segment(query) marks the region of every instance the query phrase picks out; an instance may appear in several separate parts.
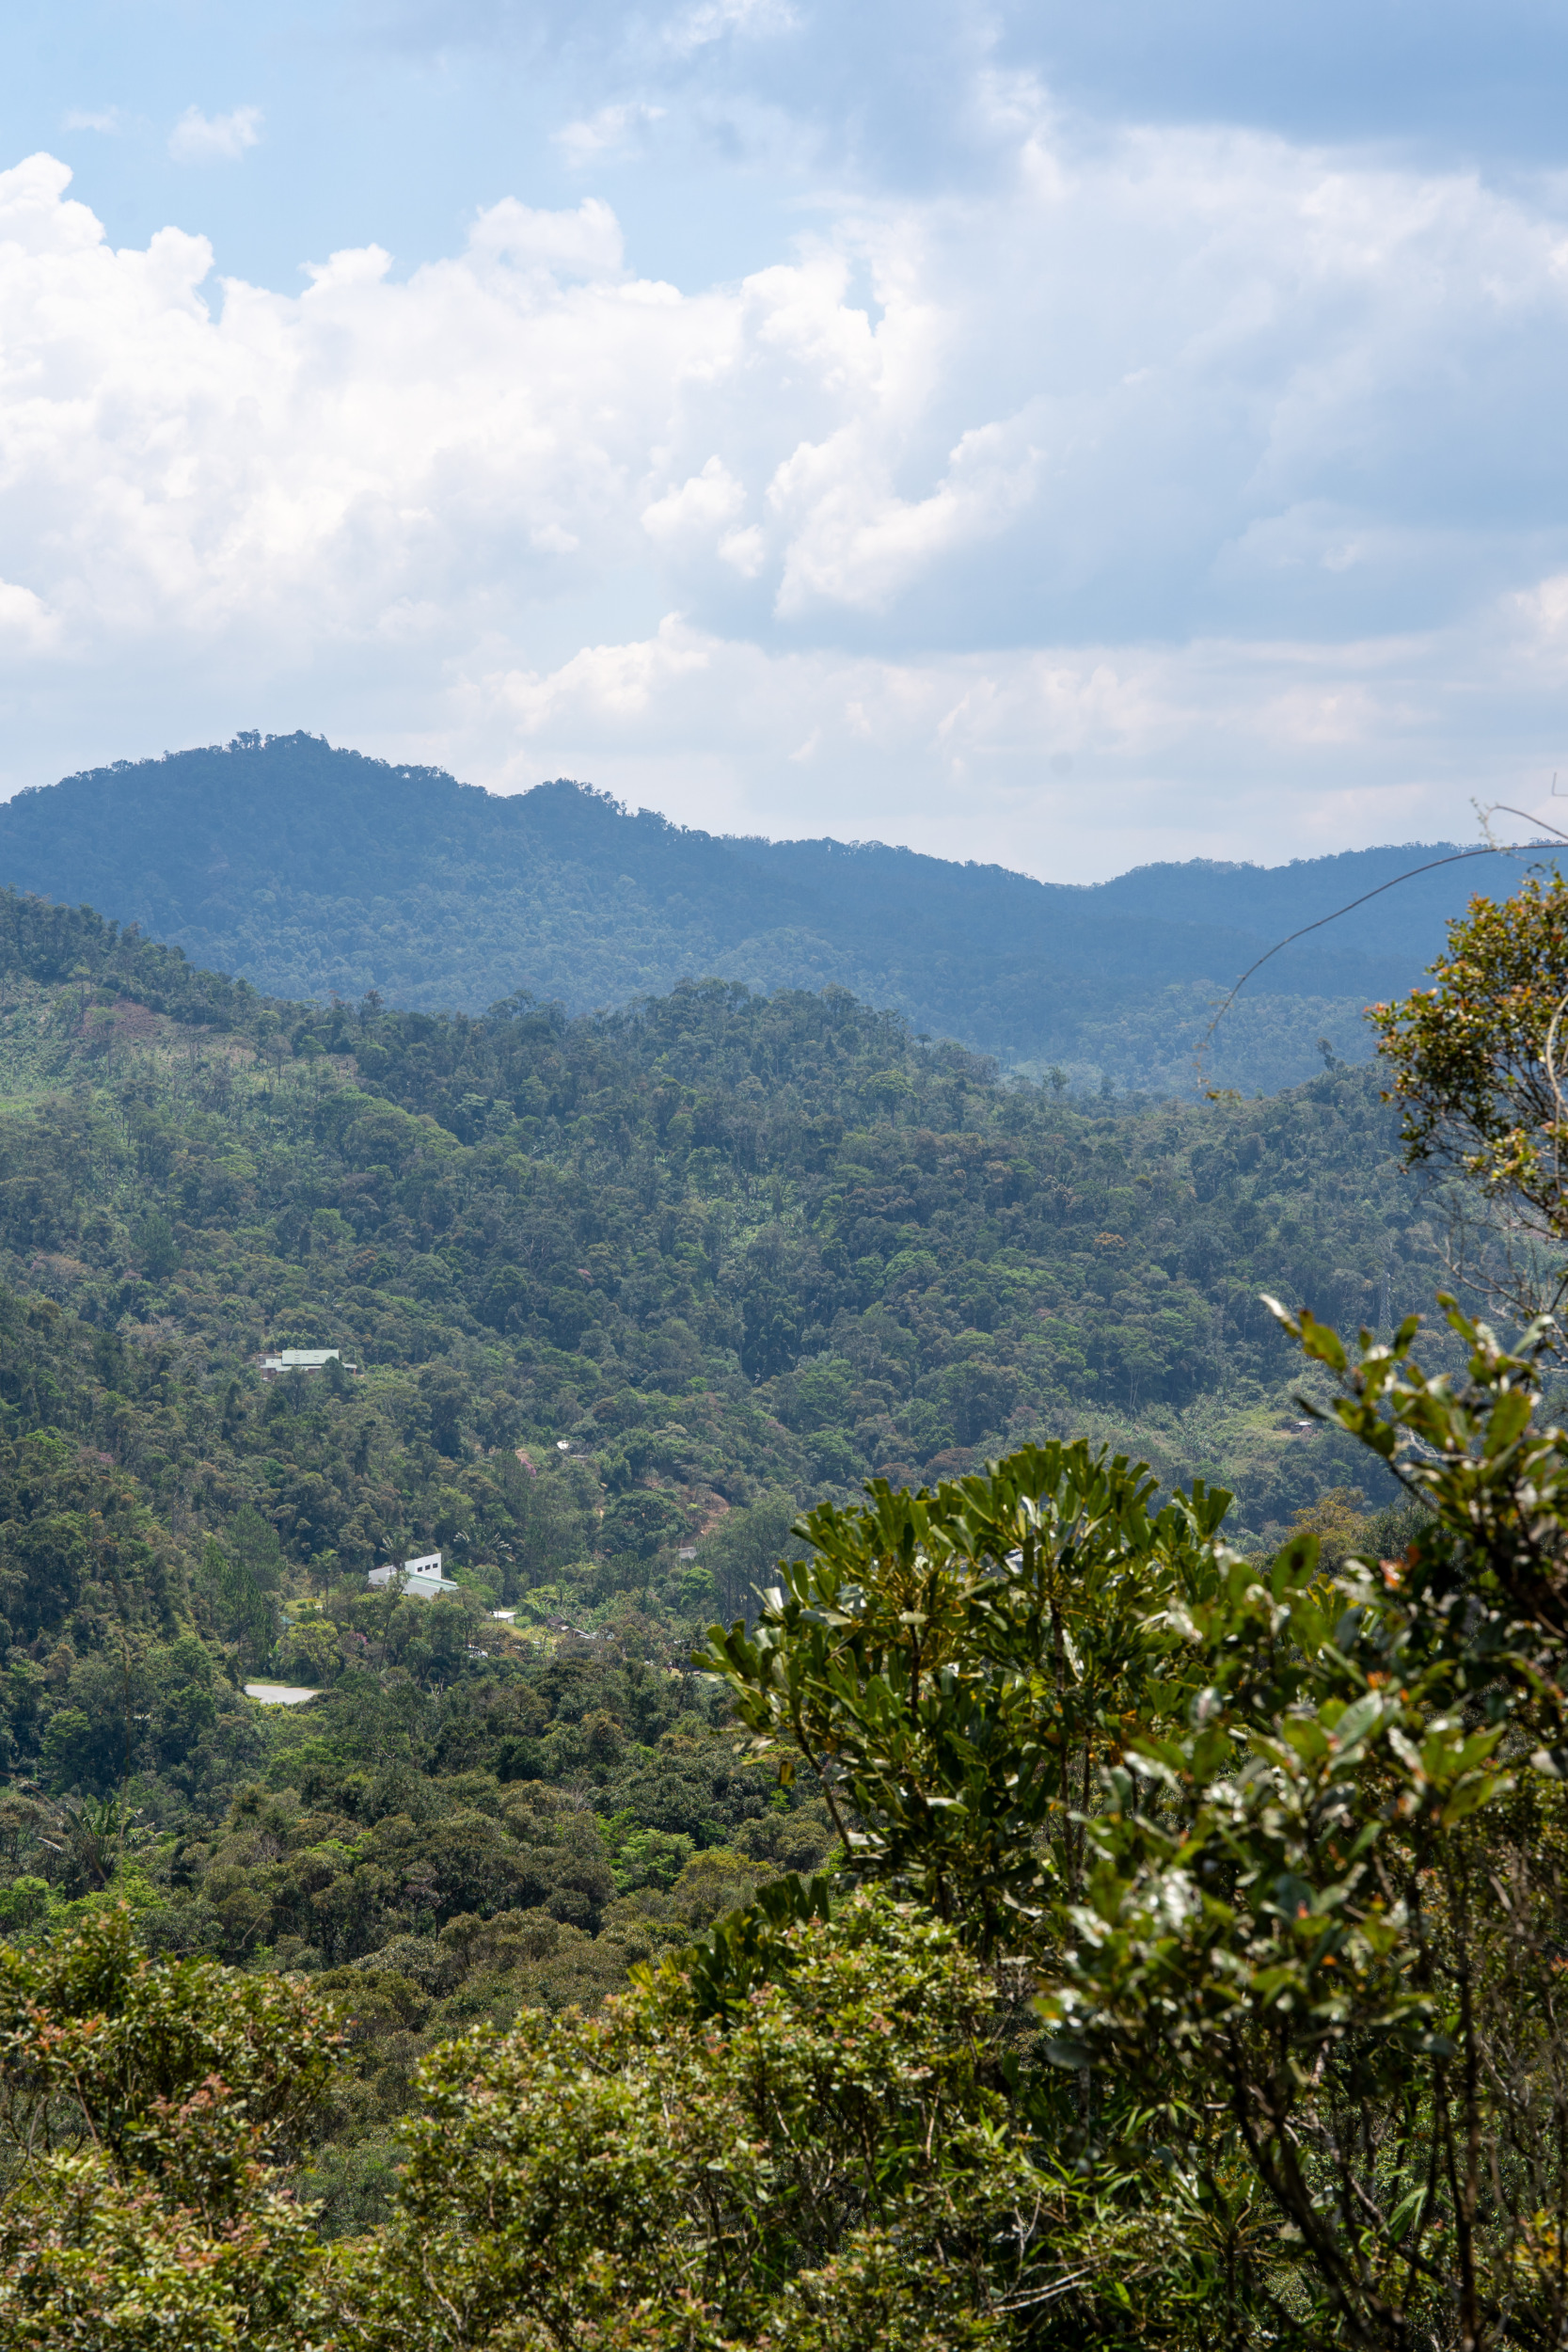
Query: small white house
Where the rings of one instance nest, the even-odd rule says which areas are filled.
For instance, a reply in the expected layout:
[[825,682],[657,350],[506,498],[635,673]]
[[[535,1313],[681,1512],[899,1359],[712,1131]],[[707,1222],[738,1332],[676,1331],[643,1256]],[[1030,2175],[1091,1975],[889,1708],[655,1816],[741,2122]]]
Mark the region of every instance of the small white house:
[[[309,1372],[322,1370],[330,1361],[343,1361],[340,1349],[284,1349],[277,1352],[263,1355],[259,1360],[263,1378],[275,1378],[289,1371]],[[345,1363],[344,1369],[351,1372],[358,1371],[356,1365]]]
[[432,1597],[444,1594],[455,1595],[462,1589],[455,1581],[446,1579],[442,1573],[443,1554],[438,1550],[431,1554],[377,1567],[368,1572],[368,1583],[372,1588],[384,1589],[396,1581],[402,1591],[412,1597]]

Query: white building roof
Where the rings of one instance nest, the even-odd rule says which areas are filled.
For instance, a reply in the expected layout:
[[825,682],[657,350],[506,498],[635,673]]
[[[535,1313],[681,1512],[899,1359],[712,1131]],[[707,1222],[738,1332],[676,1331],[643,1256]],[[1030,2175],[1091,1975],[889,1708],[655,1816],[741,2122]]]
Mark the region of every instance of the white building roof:
[[442,1573],[443,1554],[438,1552],[376,1567],[368,1573],[368,1582],[373,1588],[385,1588],[399,1580],[404,1592],[419,1597],[433,1597],[441,1593],[456,1594],[462,1589],[455,1581],[446,1579]]

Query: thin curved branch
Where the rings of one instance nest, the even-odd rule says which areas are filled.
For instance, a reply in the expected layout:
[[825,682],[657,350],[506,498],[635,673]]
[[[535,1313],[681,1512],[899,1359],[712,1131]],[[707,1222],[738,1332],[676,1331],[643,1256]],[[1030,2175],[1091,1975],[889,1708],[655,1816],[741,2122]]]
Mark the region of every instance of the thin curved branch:
[[[1203,1058],[1219,1025],[1247,980],[1269,961],[1291,944],[1336,920],[1408,880],[1449,865],[1493,855],[1516,853],[1538,845],[1529,843],[1492,844],[1447,855],[1403,872],[1325,915],[1299,928],[1274,945],[1246,968],[1225,997],[1194,1054],[1198,1079],[1203,1076]],[[1550,824],[1545,828],[1566,841],[1568,836]],[[1525,817],[1527,821],[1543,821],[1527,818],[1526,813],[1510,808],[1505,812]]]

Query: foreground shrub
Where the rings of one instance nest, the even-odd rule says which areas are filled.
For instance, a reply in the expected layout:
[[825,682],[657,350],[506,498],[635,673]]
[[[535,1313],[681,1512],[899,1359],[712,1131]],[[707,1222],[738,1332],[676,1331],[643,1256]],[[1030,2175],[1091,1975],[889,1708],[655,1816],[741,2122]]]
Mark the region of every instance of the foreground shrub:
[[1071,2201],[1065,2184],[1038,2169],[1013,2137],[995,2073],[998,2002],[993,1980],[944,1928],[919,1912],[863,1894],[835,1921],[806,1920],[778,1931],[776,1981],[758,1981],[723,2022],[694,1990],[691,1972],[668,1963],[594,2017],[527,2015],[509,2035],[476,2034],[440,2049],[422,2070],[425,2113],[408,2130],[408,2163],[391,2228],[340,2253],[336,2277],[343,2343],[361,2352],[411,2341],[432,2347],[664,2346],[956,2346],[1005,2338],[1011,2307],[1050,2285]]
[[0,1949],[0,2150],[8,2193],[0,2228],[0,2342],[7,2345],[93,2347],[93,2352],[192,2352],[238,2344],[252,2352],[309,2352],[309,2288],[323,2261],[309,2215],[285,2192],[269,2159],[288,2151],[327,2076],[337,2038],[332,2015],[286,1979],[242,1976],[211,1963],[150,1958],[136,1947],[129,1912],[119,1907],[86,1918],[42,1947]]

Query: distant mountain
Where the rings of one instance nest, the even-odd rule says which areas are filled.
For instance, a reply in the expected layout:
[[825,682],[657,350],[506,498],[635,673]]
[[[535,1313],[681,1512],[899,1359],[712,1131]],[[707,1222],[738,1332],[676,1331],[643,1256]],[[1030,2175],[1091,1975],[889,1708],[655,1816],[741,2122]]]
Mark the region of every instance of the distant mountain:
[[[395,766],[301,735],[235,741],[78,774],[0,805],[0,884],[100,909],[281,996],[357,997],[370,988],[408,1008],[478,1009],[522,991],[582,1010],[667,990],[682,977],[729,977],[763,989],[836,985],[1020,1068],[1064,1064],[1077,1083],[1187,1091],[1196,1081],[1192,1055],[1217,995],[1276,940],[1447,850],[1445,844],[1369,850],[1269,868],[1205,861],[1139,867],[1101,886],[1056,886],[993,866],[949,862],[879,844],[725,838],[681,827],[565,779],[508,798],[466,786],[438,770]],[[1320,1036],[1344,1059],[1365,1058],[1364,1005],[1409,988],[1442,943],[1444,923],[1478,887],[1513,888],[1517,865],[1485,856],[1422,876],[1275,956],[1227,1018],[1203,1073],[1210,1081],[1273,1090],[1320,1068]]]

